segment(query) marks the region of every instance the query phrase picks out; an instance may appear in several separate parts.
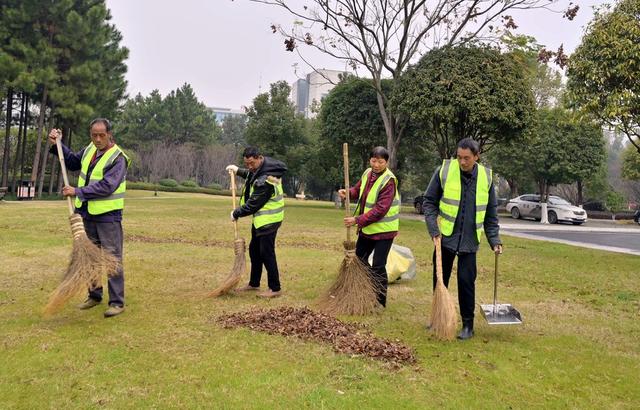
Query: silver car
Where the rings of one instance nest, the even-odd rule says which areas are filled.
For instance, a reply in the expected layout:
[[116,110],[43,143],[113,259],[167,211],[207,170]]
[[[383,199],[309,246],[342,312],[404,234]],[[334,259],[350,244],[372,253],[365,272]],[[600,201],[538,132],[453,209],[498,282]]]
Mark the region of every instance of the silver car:
[[[584,224],[587,220],[587,214],[583,209],[573,205],[569,202],[560,197],[551,195],[547,204],[547,213],[549,223],[554,224],[560,221],[570,222],[576,225]],[[532,194],[525,194],[510,200],[506,205],[506,209],[514,219],[527,218],[541,219],[541,211],[540,196]]]

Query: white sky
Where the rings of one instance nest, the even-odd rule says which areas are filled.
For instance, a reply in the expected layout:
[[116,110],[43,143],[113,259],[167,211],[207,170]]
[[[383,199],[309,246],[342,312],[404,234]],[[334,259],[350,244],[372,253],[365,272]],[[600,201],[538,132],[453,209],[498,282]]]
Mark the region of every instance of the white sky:
[[[296,54],[284,51],[283,40],[279,35],[271,33],[270,26],[273,22],[287,28],[294,18],[278,8],[252,3],[245,0],[183,0],[179,1],[157,0],[106,0],[107,6],[111,11],[114,23],[123,35],[123,44],[130,49],[127,77],[130,97],[140,92],[145,96],[157,87],[163,96],[187,82],[192,85],[198,98],[208,106],[236,108],[249,105],[258,93],[268,90],[269,84],[279,80],[285,80],[290,83],[297,79],[293,64],[298,64],[298,75],[306,74],[309,70]],[[591,6],[603,4],[604,0],[572,0],[582,7],[575,20],[570,22],[558,14],[543,10],[525,11],[513,14],[519,27],[516,33],[532,35],[541,43],[554,50],[563,42],[566,54],[571,53],[580,41],[584,27],[592,17]],[[317,68],[344,69],[338,61],[316,53],[309,58]],[[555,9],[565,9],[569,0],[560,0]]]

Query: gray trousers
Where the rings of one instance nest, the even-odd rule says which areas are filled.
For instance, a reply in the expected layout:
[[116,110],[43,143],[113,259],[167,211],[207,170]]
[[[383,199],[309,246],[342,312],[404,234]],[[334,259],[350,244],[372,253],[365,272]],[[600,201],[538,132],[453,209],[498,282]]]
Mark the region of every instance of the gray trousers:
[[[124,273],[122,264],[123,242],[123,232],[121,222],[96,222],[83,220],[86,233],[89,239],[97,245],[113,254],[121,262],[116,276],[108,277],[109,305],[124,306]],[[101,301],[103,297],[103,288],[101,283],[97,283],[95,287],[89,289],[89,297],[94,300]]]

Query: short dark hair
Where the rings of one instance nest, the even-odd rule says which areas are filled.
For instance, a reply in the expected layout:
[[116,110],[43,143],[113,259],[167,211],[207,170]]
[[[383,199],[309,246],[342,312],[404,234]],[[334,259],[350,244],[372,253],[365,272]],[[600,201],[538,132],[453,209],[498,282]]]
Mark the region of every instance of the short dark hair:
[[389,153],[387,149],[381,146],[377,146],[373,148],[371,152],[370,151],[369,159],[374,158],[380,158],[386,160],[384,161],[388,161],[389,157]]
[[258,158],[262,155],[260,151],[257,147],[249,146],[244,149],[243,153],[243,157],[246,158],[252,157],[254,158]]
[[458,142],[457,148],[465,149],[469,149],[474,155],[478,155],[480,151],[480,147],[479,143],[471,138],[468,138],[468,137],[463,139]]
[[101,123],[104,125],[107,132],[111,132],[112,128],[111,122],[108,119],[104,118],[96,118],[90,122],[90,130],[95,124],[100,123]]

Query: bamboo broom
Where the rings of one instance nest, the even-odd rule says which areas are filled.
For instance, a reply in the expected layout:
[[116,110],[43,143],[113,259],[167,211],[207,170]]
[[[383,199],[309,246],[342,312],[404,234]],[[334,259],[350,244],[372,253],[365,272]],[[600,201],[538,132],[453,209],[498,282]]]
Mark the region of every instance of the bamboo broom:
[[[75,209],[71,197],[67,197],[67,203],[69,211],[69,218],[73,240],[73,247],[70,261],[65,273],[59,285],[52,293],[47,304],[44,309],[44,314],[48,316],[60,310],[66,302],[79,293],[85,291],[101,281],[101,274],[106,271],[109,276],[116,275],[120,264],[117,258],[107,251],[105,251],[92,242],[86,235],[81,215],[75,213]],[[56,143],[64,185],[69,187],[69,183],[59,134]]]
[[[367,266],[355,255],[355,243],[351,237],[351,227],[346,227],[347,239],[343,242],[345,254],[335,281],[325,293],[321,295],[317,302],[320,309],[327,314],[364,315],[373,313],[379,304],[377,300],[377,289]],[[351,216],[350,208],[348,144],[344,142],[343,146],[344,174],[344,180],[346,192],[345,201],[345,213],[347,217]]]
[[[246,248],[244,239],[239,237],[238,226],[238,221],[234,219],[234,248],[235,258],[233,267],[231,271],[224,281],[215,289],[207,294],[207,297],[217,297],[225,294],[234,289],[240,281],[246,270],[246,258],[245,256]],[[235,173],[230,170],[233,209],[237,207],[236,192]]]
[[456,312],[454,301],[448,290],[445,286],[443,280],[441,246],[441,237],[439,236],[434,239],[435,244],[436,260],[436,285],[434,291],[432,302],[431,317],[431,328],[439,339],[444,340],[454,340],[457,325]]

